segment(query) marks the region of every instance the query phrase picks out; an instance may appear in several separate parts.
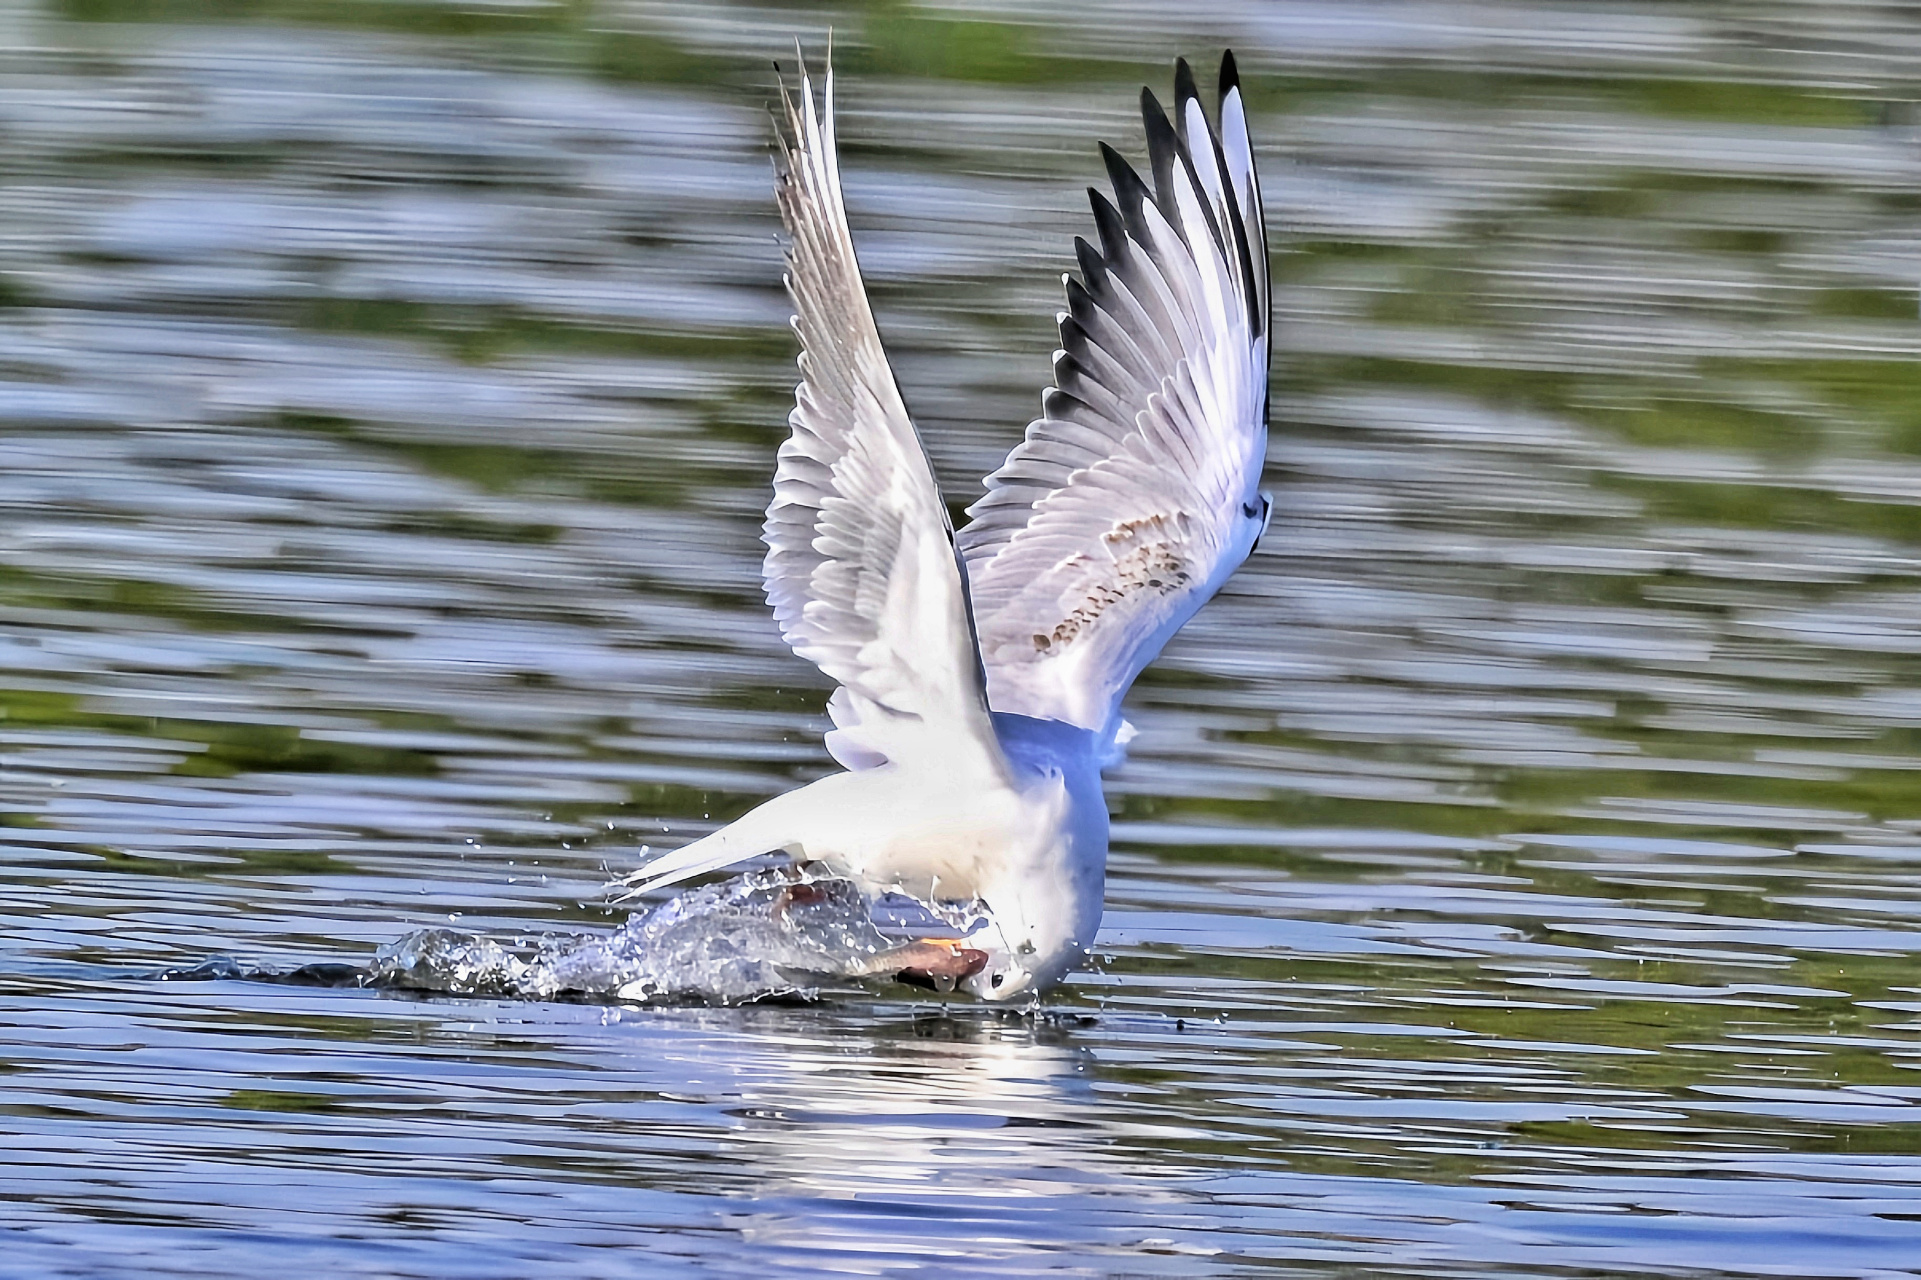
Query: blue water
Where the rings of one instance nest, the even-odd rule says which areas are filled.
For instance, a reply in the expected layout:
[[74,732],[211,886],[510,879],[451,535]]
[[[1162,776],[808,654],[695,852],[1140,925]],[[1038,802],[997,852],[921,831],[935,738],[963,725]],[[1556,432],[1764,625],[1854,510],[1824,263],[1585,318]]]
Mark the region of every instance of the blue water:
[[[0,1276],[1238,1275],[1886,1277],[1921,1273],[1921,749],[1920,21],[1902,9],[1851,3],[846,6],[442,4],[423,0],[73,0],[0,9]],[[1276,250],[1275,522],[1256,556],[1136,689],[1130,761],[1109,779],[1116,844],[1099,958],[1028,1016],[869,979],[739,1007],[655,1006],[613,991],[453,994],[358,983],[424,929],[530,956],[618,944],[608,879],[827,768],[823,679],[783,647],[759,596],[757,527],[794,377],[770,187],[767,62],[835,32],[850,215],[897,369],[952,499],[963,504],[1035,410],[1099,138],[1139,152],[1134,93],[1231,42],[1246,74]]]

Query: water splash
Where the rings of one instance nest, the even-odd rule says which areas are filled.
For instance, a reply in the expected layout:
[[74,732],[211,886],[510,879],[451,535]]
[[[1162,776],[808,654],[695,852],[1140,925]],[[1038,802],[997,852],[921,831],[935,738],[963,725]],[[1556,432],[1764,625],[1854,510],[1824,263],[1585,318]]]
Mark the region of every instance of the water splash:
[[979,953],[959,945],[991,922],[982,903],[952,901],[924,902],[893,890],[870,896],[851,882],[790,865],[683,892],[608,933],[500,937],[437,927],[410,932],[379,950],[366,968],[329,961],[288,970],[222,956],[153,974],[155,981],[251,981],[288,985],[377,988],[528,999],[571,999],[729,1004],[780,998],[814,999],[825,986],[896,977],[945,992],[974,967]]
[[727,1004],[779,997],[811,998],[827,985],[913,972],[948,990],[967,961],[929,939],[966,937],[987,924],[983,910],[975,903],[925,903],[895,892],[870,898],[851,882],[782,867],[683,892],[608,935],[554,935],[509,941],[442,928],[412,932],[379,951],[367,972],[368,986],[539,999],[563,997],[649,1002],[694,1001]]

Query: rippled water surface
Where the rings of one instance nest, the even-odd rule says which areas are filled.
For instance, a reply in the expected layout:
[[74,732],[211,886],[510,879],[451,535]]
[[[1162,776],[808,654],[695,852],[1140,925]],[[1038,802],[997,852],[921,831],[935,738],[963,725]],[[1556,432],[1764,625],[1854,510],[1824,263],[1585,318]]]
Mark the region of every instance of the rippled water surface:
[[[1921,24],[1906,7],[1848,3],[1310,3],[784,6],[392,0],[15,0],[0,11],[0,1275],[577,1277],[672,1274],[1908,1275],[1921,1273]],[[1110,779],[1116,842],[1102,960],[1025,1017],[889,986],[729,1009],[408,993],[329,983],[419,929],[454,929],[538,953],[543,935],[611,935],[606,879],[825,769],[822,677],[783,648],[759,597],[757,525],[793,379],[770,191],[768,61],[835,28],[851,217],[901,377],[957,506],[1033,414],[1100,137],[1139,153],[1136,88],[1231,42],[1243,59],[1277,244],[1276,522],[1257,555],[1136,689],[1132,760]]]

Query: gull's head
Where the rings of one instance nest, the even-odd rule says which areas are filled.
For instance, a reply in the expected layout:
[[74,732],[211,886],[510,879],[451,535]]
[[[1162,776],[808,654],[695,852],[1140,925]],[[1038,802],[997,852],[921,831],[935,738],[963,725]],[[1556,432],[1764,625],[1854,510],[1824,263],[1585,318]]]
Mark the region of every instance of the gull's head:
[[968,938],[964,945],[986,959],[977,969],[960,980],[959,987],[981,1000],[997,1003],[1036,998],[1084,961],[1087,949],[1065,926],[1071,922],[1047,918],[1052,913],[1042,913],[1038,920],[1017,909],[1004,918],[997,912],[988,926]]
[[1003,1002],[1030,995],[1037,995],[1048,983],[1041,981],[1038,975],[1009,956],[990,954],[989,961],[980,971],[962,980],[960,984],[962,989],[984,1001]]
[[1036,997],[1078,962],[1078,949],[1069,957],[1042,953],[1033,947],[1009,946],[996,926],[985,923],[962,938],[924,940],[889,952],[886,957],[897,980],[939,992],[962,991],[984,1001],[999,1002]]
[[[1077,806],[1064,786],[1045,797],[1050,811],[1033,828],[1051,832],[1057,846],[1035,863],[1015,864],[1014,873],[982,885],[981,901],[986,910],[986,921],[962,943],[986,960],[957,985],[981,1000],[999,1003],[1034,1000],[1083,963],[1102,923],[1107,818],[1096,781]],[[1090,764],[1088,777],[1098,778]]]
[[1006,922],[988,915],[963,937],[924,940],[886,954],[896,979],[939,992],[959,990],[985,1001],[1002,1003],[1018,999],[1034,999],[1083,961],[1086,949],[1077,942],[1056,935],[1043,946],[1033,931],[1008,931]]

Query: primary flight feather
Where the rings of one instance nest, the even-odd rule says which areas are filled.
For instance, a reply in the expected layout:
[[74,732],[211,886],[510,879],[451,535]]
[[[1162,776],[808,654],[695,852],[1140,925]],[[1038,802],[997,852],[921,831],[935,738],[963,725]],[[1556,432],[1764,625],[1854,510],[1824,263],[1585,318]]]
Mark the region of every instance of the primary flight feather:
[[1271,509],[1259,488],[1267,437],[1269,279],[1264,222],[1236,64],[1223,57],[1215,118],[1204,111],[1186,62],[1178,63],[1172,117],[1143,90],[1149,179],[1103,145],[1114,197],[1090,190],[1099,244],[1076,240],[1080,279],[1069,278],[1053,381],[1034,420],[956,534],[888,363],[859,272],[839,183],[830,67],[820,113],[804,67],[797,95],[783,89],[785,163],[778,185],[801,376],[764,529],[766,593],[787,643],[836,682],[826,747],[845,770],[770,800],[723,829],[654,860],[626,880],[636,894],[780,850],[878,891],[896,889],[924,898],[979,900],[989,924],[965,938],[964,987],[989,1000],[1038,992],[1080,963],[1100,923],[1108,829],[1099,773],[1127,737],[1119,706],[1136,676],[1252,551]]

